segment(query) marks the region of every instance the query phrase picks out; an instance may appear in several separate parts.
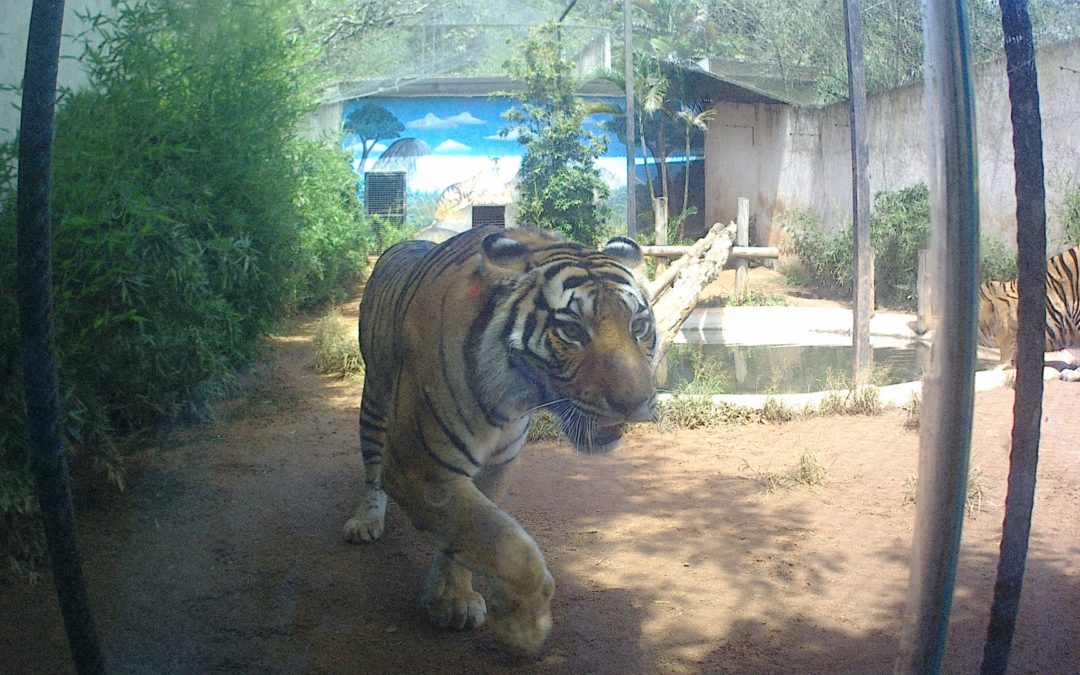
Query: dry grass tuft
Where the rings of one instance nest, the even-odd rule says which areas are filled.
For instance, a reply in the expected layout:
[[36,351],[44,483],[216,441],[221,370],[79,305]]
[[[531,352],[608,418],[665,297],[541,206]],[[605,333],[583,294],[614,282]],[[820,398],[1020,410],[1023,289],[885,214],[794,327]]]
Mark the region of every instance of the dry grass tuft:
[[791,489],[799,486],[810,487],[818,487],[824,485],[827,479],[828,469],[824,463],[815,455],[804,451],[800,456],[796,463],[784,470],[776,472],[755,470],[745,462],[744,466],[753,473],[753,479],[760,484],[769,493]]
[[363,367],[354,323],[346,320],[336,308],[320,319],[317,323],[313,339],[315,351],[315,366],[318,373],[333,374],[343,377],[363,373]]
[[[990,504],[987,498],[991,490],[989,480],[979,467],[975,467],[969,473],[965,501],[965,513],[973,519],[977,519],[979,515],[985,511]],[[912,473],[907,476],[904,483],[904,491],[903,504],[913,504],[917,503],[918,479],[916,474]]]

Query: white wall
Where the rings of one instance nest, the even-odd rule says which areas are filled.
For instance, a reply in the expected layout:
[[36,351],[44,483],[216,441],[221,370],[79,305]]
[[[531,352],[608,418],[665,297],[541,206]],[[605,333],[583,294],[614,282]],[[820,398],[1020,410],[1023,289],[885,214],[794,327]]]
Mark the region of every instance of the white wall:
[[[23,75],[32,2],[28,0],[0,0],[0,83],[7,85],[20,85]],[[69,0],[65,4],[65,14],[58,75],[59,86],[78,88],[88,81],[80,65],[74,58],[82,53],[82,44],[73,38],[85,29],[77,14],[95,14],[112,12],[110,0]],[[17,107],[21,104],[20,92],[0,91],[0,141],[13,139],[19,125],[19,111]]]
[[[706,222],[728,222],[735,218],[737,197],[749,197],[761,245],[776,245],[781,235],[772,226],[773,215],[792,207],[810,208],[820,213],[827,228],[834,229],[851,217],[851,173],[849,109],[847,102],[819,109],[780,106],[720,103],[706,139]],[[1015,242],[1015,206],[1011,126],[1005,65],[1004,58],[975,68],[976,126],[978,144],[980,211],[984,229],[1009,242]],[[1080,181],[1080,114],[1076,109],[1080,83],[1080,40],[1041,50],[1037,55],[1048,203],[1049,233],[1052,239],[1061,231],[1053,210],[1069,180]],[[869,173],[871,192],[893,191],[928,179],[927,131],[924,126],[923,85],[919,83],[872,97],[868,103]]]

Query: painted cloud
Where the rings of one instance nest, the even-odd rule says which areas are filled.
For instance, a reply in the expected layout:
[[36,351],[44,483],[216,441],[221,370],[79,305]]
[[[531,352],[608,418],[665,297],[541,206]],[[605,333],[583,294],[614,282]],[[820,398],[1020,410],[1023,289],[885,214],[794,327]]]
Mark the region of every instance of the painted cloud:
[[469,112],[466,111],[450,117],[445,121],[463,125],[483,125],[487,123],[485,121],[476,117]]
[[469,146],[454,140],[449,139],[444,141],[434,148],[434,152],[460,152],[470,150]]
[[487,123],[483,120],[478,118],[466,111],[443,119],[434,113],[428,112],[424,117],[405,122],[407,128],[427,130],[438,129],[453,129],[463,125],[483,125]]

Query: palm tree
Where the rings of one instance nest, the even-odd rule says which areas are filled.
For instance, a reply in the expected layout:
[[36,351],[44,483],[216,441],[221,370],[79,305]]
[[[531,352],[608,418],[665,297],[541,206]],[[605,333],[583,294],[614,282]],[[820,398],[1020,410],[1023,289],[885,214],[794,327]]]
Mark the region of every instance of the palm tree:
[[689,169],[691,148],[693,138],[695,131],[699,131],[703,134],[707,132],[708,123],[716,116],[716,109],[708,109],[697,112],[691,107],[685,106],[676,113],[676,119],[683,123],[684,137],[684,159],[685,163],[684,176],[682,213],[686,213],[689,206],[689,179],[690,173]]

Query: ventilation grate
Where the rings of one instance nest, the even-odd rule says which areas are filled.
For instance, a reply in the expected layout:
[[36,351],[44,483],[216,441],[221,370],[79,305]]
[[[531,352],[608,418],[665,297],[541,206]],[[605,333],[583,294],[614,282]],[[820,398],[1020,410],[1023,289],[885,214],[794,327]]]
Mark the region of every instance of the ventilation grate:
[[406,212],[406,201],[405,197],[406,181],[406,172],[366,172],[364,183],[364,202],[366,214],[380,216],[392,223],[398,225],[404,224]]
[[473,205],[471,209],[472,227],[478,227],[488,225],[495,225],[501,227],[506,227],[505,216],[505,205]]

